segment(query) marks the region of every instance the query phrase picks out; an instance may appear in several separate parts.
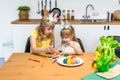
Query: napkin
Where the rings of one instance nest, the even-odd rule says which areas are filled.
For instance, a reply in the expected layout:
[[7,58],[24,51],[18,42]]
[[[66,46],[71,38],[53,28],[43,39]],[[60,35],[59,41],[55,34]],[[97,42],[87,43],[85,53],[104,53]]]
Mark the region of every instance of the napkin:
[[109,71],[105,72],[101,72],[95,73],[98,75],[107,79],[110,79],[115,77],[119,75],[120,75],[120,65],[119,64],[115,65],[113,68],[109,69]]
[[[108,77],[102,77],[97,74],[99,73],[96,69],[96,71],[87,75],[83,77],[82,76],[82,80],[107,80],[109,79],[105,79],[108,78]],[[110,70],[116,68],[117,67],[118,68],[120,65],[120,59],[118,60],[117,60],[111,64],[109,65],[110,69]],[[112,77],[109,77],[110,78],[112,78],[110,80],[120,80],[120,75],[116,75]],[[119,69],[117,69],[117,70],[118,70]],[[119,73],[120,73],[120,72],[119,71]],[[116,76],[116,77],[115,78],[115,76]]]

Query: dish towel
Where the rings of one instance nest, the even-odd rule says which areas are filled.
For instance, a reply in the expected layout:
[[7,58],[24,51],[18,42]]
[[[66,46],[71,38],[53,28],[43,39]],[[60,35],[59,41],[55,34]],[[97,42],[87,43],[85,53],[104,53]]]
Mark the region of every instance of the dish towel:
[[[111,64],[110,63],[110,68],[108,72],[101,73],[97,71],[94,72],[83,77],[82,76],[82,80],[120,80],[120,59],[118,60],[117,60]],[[117,72],[116,70],[117,67]],[[111,72],[112,72],[112,73],[111,74]]]

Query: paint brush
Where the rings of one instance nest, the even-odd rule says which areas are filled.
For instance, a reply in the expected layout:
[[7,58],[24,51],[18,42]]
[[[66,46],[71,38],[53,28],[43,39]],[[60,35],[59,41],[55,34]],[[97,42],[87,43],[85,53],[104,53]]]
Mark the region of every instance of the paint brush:
[[41,63],[40,62],[39,60],[38,60],[29,58],[29,60],[37,62]]
[[52,64],[54,64],[57,60],[58,59],[55,59]]

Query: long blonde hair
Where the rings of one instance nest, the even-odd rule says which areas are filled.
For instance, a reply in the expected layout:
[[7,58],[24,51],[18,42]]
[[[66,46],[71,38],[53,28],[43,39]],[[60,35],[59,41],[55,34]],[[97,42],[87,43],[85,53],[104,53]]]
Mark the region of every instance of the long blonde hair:
[[[54,29],[55,25],[55,23],[53,22],[47,22],[45,18],[42,18],[41,21],[40,25],[36,28],[38,31],[38,35],[37,39],[42,40],[44,39],[44,35],[43,37],[44,33],[46,27],[50,27],[50,28]],[[47,37],[53,40],[54,38],[54,34],[52,32],[52,34],[50,34],[50,36]]]
[[77,41],[74,30],[74,28],[72,26],[68,28],[63,28],[60,33],[61,38],[65,37],[66,36],[70,37],[72,41]]

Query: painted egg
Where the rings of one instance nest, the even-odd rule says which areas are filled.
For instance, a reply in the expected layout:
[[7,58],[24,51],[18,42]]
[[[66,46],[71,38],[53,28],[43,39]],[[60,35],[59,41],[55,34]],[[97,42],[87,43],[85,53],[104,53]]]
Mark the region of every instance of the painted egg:
[[63,61],[64,65],[65,64],[67,63],[67,59],[65,58]]
[[72,64],[76,64],[76,60],[72,60],[71,64],[72,62]]
[[65,58],[66,57],[70,55],[67,53],[64,54]]
[[80,60],[78,59],[76,59],[76,64],[80,63]]
[[72,59],[77,57],[75,56],[71,56]]
[[70,57],[68,60],[67,58],[67,64],[71,64],[71,60],[72,61]]

